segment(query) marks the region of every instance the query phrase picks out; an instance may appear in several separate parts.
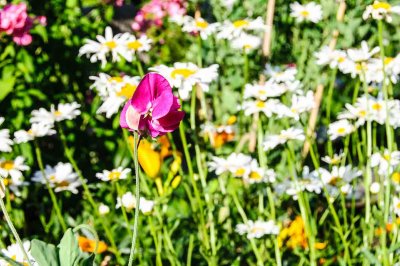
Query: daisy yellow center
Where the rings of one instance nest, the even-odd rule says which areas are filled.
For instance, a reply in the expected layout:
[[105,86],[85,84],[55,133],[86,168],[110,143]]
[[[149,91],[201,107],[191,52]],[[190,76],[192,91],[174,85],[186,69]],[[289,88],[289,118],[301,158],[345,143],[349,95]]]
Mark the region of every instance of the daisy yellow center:
[[243,176],[244,172],[245,174],[245,169],[244,168],[240,168],[236,170],[235,175],[238,176]]
[[340,178],[339,176],[333,176],[329,182],[330,185],[336,185],[338,181]]
[[310,15],[309,11],[305,10],[304,10],[300,12],[301,16],[306,17],[308,17]]
[[340,63],[341,63],[345,61],[345,57],[340,57],[336,60]]
[[387,65],[393,61],[395,59],[392,57],[386,57],[384,60],[384,65]]
[[128,48],[133,50],[137,50],[143,46],[143,45],[140,41],[136,40],[135,41],[129,42],[128,42],[127,46]]
[[124,97],[128,99],[131,97],[132,97],[133,94],[136,89],[137,86],[130,84],[126,84],[126,85],[122,87],[121,92],[120,90],[117,94],[117,96]]
[[186,68],[176,68],[178,69],[174,69],[171,73],[171,77],[175,79],[178,76],[183,76],[185,79],[190,77],[191,76],[196,73],[196,72],[197,71]]
[[261,95],[265,95],[266,93],[266,91],[262,89],[263,90],[259,90],[259,94]]
[[262,177],[258,172],[252,171],[250,174],[250,178],[254,180],[261,180],[262,178]]
[[57,178],[56,177],[55,175],[51,175],[50,177],[49,175],[49,180],[52,181],[53,181]]
[[196,20],[196,21],[195,23],[198,28],[205,29],[208,27],[208,23],[206,21],[202,20]]
[[15,166],[13,161],[9,160],[7,160],[1,163],[0,164],[0,168],[2,168],[6,170],[10,170],[14,169],[14,165]]
[[235,116],[230,116],[228,119],[227,124],[230,125],[235,124],[237,120],[237,117]]
[[253,233],[262,232],[263,230],[263,228],[259,227],[254,227],[251,229],[251,233]]
[[381,110],[382,106],[382,105],[378,103],[375,103],[372,105],[372,109],[377,111]]
[[337,129],[337,133],[342,134],[344,134],[346,131],[344,127],[341,127]]
[[362,65],[358,63],[355,65],[355,67],[357,71],[361,71],[362,69]]
[[338,158],[333,158],[332,157],[331,164],[339,164],[340,163],[340,159]]
[[366,111],[364,110],[362,110],[358,112],[359,116],[361,117],[365,117],[366,115]]
[[57,109],[54,113],[55,116],[61,116],[62,114],[63,113],[58,110]]
[[396,209],[400,209],[400,202],[396,205]]
[[396,173],[393,173],[392,177],[392,181],[396,183],[400,183],[400,173],[398,172],[394,172]]
[[256,106],[259,108],[264,108],[265,106],[265,102],[259,101],[257,101]]
[[12,184],[12,180],[7,178],[3,179],[3,183],[6,187],[7,186]]
[[106,47],[110,48],[108,49],[112,49],[116,48],[117,44],[115,41],[108,41],[104,43]]
[[249,44],[245,44],[243,47],[245,48],[243,49],[251,49],[252,47],[253,46]]
[[112,180],[118,180],[120,178],[121,174],[121,172],[117,171],[112,171],[108,176],[109,179]]
[[389,10],[391,9],[391,5],[389,3],[383,2],[376,2],[372,5],[373,9],[382,9]]
[[30,129],[26,132],[30,135],[33,135],[33,131],[34,130]]
[[249,25],[249,22],[245,20],[238,20],[234,22],[233,21],[233,26],[236,28],[240,28],[245,27]]
[[112,77],[108,79],[110,82],[115,82],[119,83],[123,82],[123,78],[121,77]]
[[65,187],[69,186],[70,183],[68,181],[64,180],[65,181],[62,181],[56,184],[57,187]]
[[391,157],[390,154],[384,154],[383,157],[386,161],[389,161]]

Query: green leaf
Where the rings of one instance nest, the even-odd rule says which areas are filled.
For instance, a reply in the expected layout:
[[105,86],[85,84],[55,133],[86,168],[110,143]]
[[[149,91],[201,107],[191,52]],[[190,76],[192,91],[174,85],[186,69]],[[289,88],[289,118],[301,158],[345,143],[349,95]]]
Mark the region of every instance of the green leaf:
[[45,242],[35,239],[31,241],[31,249],[30,251],[36,262],[41,266],[54,266],[59,265],[57,251],[56,247],[54,245],[45,243]]
[[381,266],[380,262],[379,261],[369,250],[365,249],[363,249],[362,252],[370,263],[372,263],[372,264]]
[[80,266],[93,266],[94,264],[95,255],[94,253],[89,255],[88,254],[84,254],[84,256],[82,253],[82,259],[80,260],[79,265]]
[[80,251],[79,249],[78,242],[72,230],[73,229],[68,229],[65,233],[58,246],[59,250],[60,266],[71,266],[78,265],[77,263],[79,259],[80,255]]
[[10,77],[5,79],[0,80],[0,103],[13,89],[15,84],[16,78],[14,77]]

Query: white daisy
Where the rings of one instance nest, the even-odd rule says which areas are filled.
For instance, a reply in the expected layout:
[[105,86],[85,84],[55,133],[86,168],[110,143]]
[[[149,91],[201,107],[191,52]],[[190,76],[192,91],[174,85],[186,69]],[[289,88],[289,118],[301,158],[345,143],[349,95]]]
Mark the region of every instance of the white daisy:
[[33,177],[32,176],[32,181],[44,184],[46,184],[46,180],[49,182],[51,187],[53,187],[55,192],[68,191],[73,192],[71,193],[77,194],[78,190],[77,188],[81,186],[81,182],[78,177],[78,175],[74,172],[71,163],[63,163],[59,162],[54,168],[46,164],[45,171],[45,175],[44,177],[41,171],[36,171]]
[[267,117],[271,117],[273,113],[274,113],[279,109],[281,104],[280,104],[279,100],[273,99],[272,99],[264,101],[260,100],[250,100],[244,101],[242,106],[242,110],[244,110],[244,115],[249,116],[253,114],[263,112]]
[[276,173],[271,169],[267,169],[259,166],[257,162],[258,161],[253,160],[250,165],[250,169],[244,177],[243,175],[243,181],[246,183],[252,184],[259,183],[274,183],[276,180]]
[[44,124],[34,123],[28,131],[24,130],[19,130],[15,132],[14,133],[14,142],[17,143],[25,143],[35,139],[35,138],[53,135],[57,132],[53,129],[53,125],[48,124]]
[[147,36],[143,34],[138,38],[133,35],[129,33],[125,33],[120,36],[120,42],[125,46],[125,50],[123,50],[123,57],[124,57],[129,61],[133,61],[136,53],[146,52],[150,50],[151,46],[152,40],[147,37]]
[[169,82],[171,86],[177,88],[181,99],[185,100],[189,99],[193,86],[197,85],[205,92],[209,92],[209,84],[213,81],[217,79],[218,75],[218,69],[219,67],[216,63],[206,68],[200,68],[192,63],[182,63],[176,62],[173,67],[168,67],[164,65],[160,65],[155,67],[150,68],[149,70],[157,72],[164,76]]
[[75,118],[82,113],[79,111],[80,106],[81,105],[75,102],[71,103],[67,103],[63,104],[63,103],[58,104],[57,109],[52,104],[49,111],[43,108],[36,110],[32,111],[32,116],[30,120],[31,124],[37,123],[47,125],[52,125],[56,122],[59,122],[65,120],[71,120]]
[[280,117],[289,117],[295,119],[297,122],[300,118],[300,115],[305,112],[310,111],[314,106],[315,105],[313,92],[312,91],[308,91],[306,95],[307,96],[301,96],[294,94],[292,96],[292,103],[290,107],[288,107],[284,105],[278,105],[276,112],[279,118]]
[[220,30],[216,37],[219,39],[226,39],[230,40],[236,37],[240,36],[240,34],[246,31],[254,30],[257,31],[265,31],[265,25],[262,18],[260,17],[259,17],[254,20],[248,19],[248,18],[231,22],[232,21],[224,21],[219,30]]
[[291,128],[284,130],[281,131],[280,134],[276,135],[267,135],[263,144],[265,152],[266,151],[273,149],[279,145],[283,144],[290,140],[295,140],[304,141],[305,139],[304,131],[301,129],[291,127]]
[[323,46],[320,51],[314,53],[314,54],[316,58],[317,59],[316,64],[323,66],[328,65],[332,69],[336,68],[346,60],[348,60],[346,52],[341,50],[333,50],[328,46]]
[[201,17],[197,18],[195,18],[188,16],[184,16],[183,20],[183,24],[182,31],[185,32],[196,34],[200,34],[200,36],[203,40],[207,39],[210,35],[214,34],[217,30],[219,25],[219,23],[209,23],[202,18]]
[[3,180],[4,185],[14,192],[17,196],[21,194],[20,193],[19,188],[27,184],[23,179],[23,175],[22,172],[31,169],[24,163],[25,159],[21,156],[17,156],[15,160],[0,159],[0,176]]
[[98,92],[103,101],[102,105],[101,105],[97,111],[98,114],[105,113],[107,118],[109,118],[118,112],[120,108],[127,100],[131,98],[138,85],[140,81],[140,77],[131,77],[126,75],[122,76],[112,77],[104,73],[100,73],[99,76],[92,76],[89,78],[95,81],[91,86],[91,88],[95,88]]
[[400,164],[400,152],[398,151],[389,152],[389,150],[385,149],[383,153],[378,152],[373,154],[371,157],[371,167],[378,167],[378,173],[381,175],[385,176],[392,173],[395,168]]
[[247,84],[245,85],[244,96],[245,99],[251,98],[255,98],[264,101],[271,97],[278,97],[285,93],[285,91],[282,86],[281,86],[275,82],[270,80],[268,80],[265,84],[261,85],[262,84]]
[[106,27],[105,32],[105,36],[97,35],[96,37],[97,41],[89,40],[85,40],[86,44],[82,46],[79,50],[79,56],[85,55],[89,56],[92,63],[99,61],[101,61],[103,68],[107,62],[107,57],[110,53],[112,57],[112,62],[116,62],[120,61],[121,57],[123,57],[128,60],[130,59],[126,48],[125,41],[121,39],[121,35],[119,34],[113,36],[113,33],[111,27]]
[[291,11],[290,16],[294,17],[298,23],[299,22],[308,21],[314,23],[318,23],[321,19],[322,21],[322,9],[321,5],[317,4],[314,2],[310,2],[304,5],[302,5],[297,2],[293,2],[295,3],[290,4]]
[[209,171],[215,171],[216,175],[220,175],[225,172],[230,172],[236,177],[242,177],[249,173],[251,169],[250,167],[253,160],[253,157],[240,153],[232,153],[225,159],[213,156],[212,161],[208,163]]
[[[28,265],[28,261],[25,260],[24,254],[20,247],[17,243],[9,245],[7,248],[1,250],[1,253],[5,256],[13,261],[20,263],[23,265]],[[27,253],[29,260],[29,262],[33,265],[37,265],[35,261],[30,252],[30,241],[25,241],[21,244],[23,244],[24,249]],[[12,265],[4,259],[0,258],[0,265],[5,266]]]
[[110,208],[106,205],[102,203],[101,202],[98,208],[99,214],[103,216],[109,213],[110,212]]
[[246,53],[259,48],[262,42],[260,37],[244,33],[242,33],[237,37],[236,37],[230,42],[233,48],[236,49],[243,51]]
[[11,152],[12,150],[13,141],[10,138],[10,134],[8,129],[1,129],[0,132],[0,152]]
[[131,171],[131,169],[120,167],[117,168],[110,171],[108,170],[103,170],[103,172],[101,173],[96,173],[96,177],[103,181],[116,181],[124,179],[126,179]]
[[334,154],[332,157],[328,156],[324,156],[321,160],[330,165],[336,165],[340,164],[340,163],[343,158],[345,154],[343,153],[339,153],[341,154]]
[[400,198],[399,198],[395,196],[393,198],[393,210],[396,215],[400,217]]
[[289,66],[285,68],[282,71],[282,68],[278,66],[273,66],[269,64],[266,64],[265,69],[265,74],[270,77],[270,81],[279,83],[284,82],[293,82],[296,80],[297,70],[295,67]]
[[346,136],[347,135],[353,132],[355,128],[354,127],[348,120],[344,119],[337,121],[330,124],[328,130],[328,134],[331,140],[334,140],[340,137]]
[[266,221],[258,220],[256,221],[248,220],[247,223],[242,224],[238,224],[235,229],[235,231],[241,235],[246,235],[248,239],[259,238],[263,237],[265,235],[275,235],[279,234],[279,226],[272,220]]
[[366,20],[371,17],[376,20],[380,20],[385,19],[388,23],[392,22],[392,14],[400,14],[400,6],[391,6],[389,3],[385,2],[378,1],[374,1],[373,5],[368,5],[366,9],[363,14],[363,19]]
[[[135,196],[130,192],[128,192],[124,194],[123,193],[122,197],[118,197],[116,207],[117,209],[123,206],[128,212],[135,208],[136,208],[136,201]],[[152,211],[154,207],[154,201],[148,200],[142,197],[140,197],[139,206],[140,211],[144,214],[150,214]]]

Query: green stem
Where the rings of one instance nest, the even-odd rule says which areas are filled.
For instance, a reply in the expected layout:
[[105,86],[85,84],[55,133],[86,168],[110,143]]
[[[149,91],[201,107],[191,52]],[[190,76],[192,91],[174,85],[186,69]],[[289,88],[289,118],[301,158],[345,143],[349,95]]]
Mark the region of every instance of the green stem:
[[120,254],[108,225],[106,223],[99,213],[98,207],[96,203],[93,198],[85,179],[76,162],[73,156],[73,152],[68,148],[66,137],[61,126],[58,123],[58,132],[60,136],[64,150],[65,154],[67,158],[71,164],[74,170],[77,174],[80,180],[86,196],[93,209],[93,210],[98,221],[100,222],[107,237],[110,242],[111,246],[118,261],[122,261]]
[[135,211],[134,222],[134,226],[131,245],[130,254],[128,264],[128,266],[132,266],[134,258],[136,245],[138,228],[138,221],[140,209],[140,183],[138,158],[138,147],[140,140],[138,133],[135,130],[134,135],[134,164],[135,172],[136,188],[135,195],[136,201]]
[[[247,223],[248,221],[247,217],[243,209],[237,196],[235,191],[231,193],[232,198],[235,204],[238,211],[241,216],[244,223]],[[252,248],[257,260],[257,264],[260,266],[264,265],[260,252],[257,247],[256,243],[255,243],[254,239],[250,239],[250,241]]]
[[46,186],[48,191],[56,213],[56,215],[59,221],[64,232],[67,230],[67,227],[64,220],[60,209],[55,195],[53,189],[52,189],[49,181],[45,171],[42,159],[41,151],[38,144],[36,140],[34,140],[34,142],[36,157],[38,164],[40,170],[45,181]]
[[[337,68],[335,68],[332,72],[328,90],[327,103],[326,107],[327,123],[329,126],[331,119],[331,106],[333,94],[334,87],[337,73]],[[328,140],[328,152],[329,156],[332,156],[333,154],[332,142],[330,138]]]
[[[11,230],[13,235],[23,254],[24,258],[30,266],[32,266],[32,264],[27,253],[24,248],[23,244],[14,226],[8,213],[5,205],[3,199],[3,198],[0,194],[0,206],[5,218],[7,223]],[[0,184],[0,190],[2,190],[2,194],[5,194],[5,189]]]
[[138,56],[136,56],[136,63],[139,75],[142,77],[144,76],[144,73],[141,62]]

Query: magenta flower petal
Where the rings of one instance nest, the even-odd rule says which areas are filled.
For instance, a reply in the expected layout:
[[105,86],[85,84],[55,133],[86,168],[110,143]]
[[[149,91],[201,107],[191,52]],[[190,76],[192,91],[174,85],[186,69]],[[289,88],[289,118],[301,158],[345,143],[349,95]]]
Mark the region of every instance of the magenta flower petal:
[[153,119],[157,119],[166,115],[167,115],[170,110],[173,103],[173,94],[170,92],[164,91],[159,97],[154,100],[152,104],[153,108],[152,115]]
[[131,130],[138,131],[141,135],[146,134],[150,134],[153,138],[173,131],[178,127],[184,116],[184,111],[179,111],[180,105],[177,98],[173,95],[171,87],[169,83],[164,77],[157,73],[148,73],[142,80],[129,102],[125,104],[120,117],[120,123],[121,127]]

